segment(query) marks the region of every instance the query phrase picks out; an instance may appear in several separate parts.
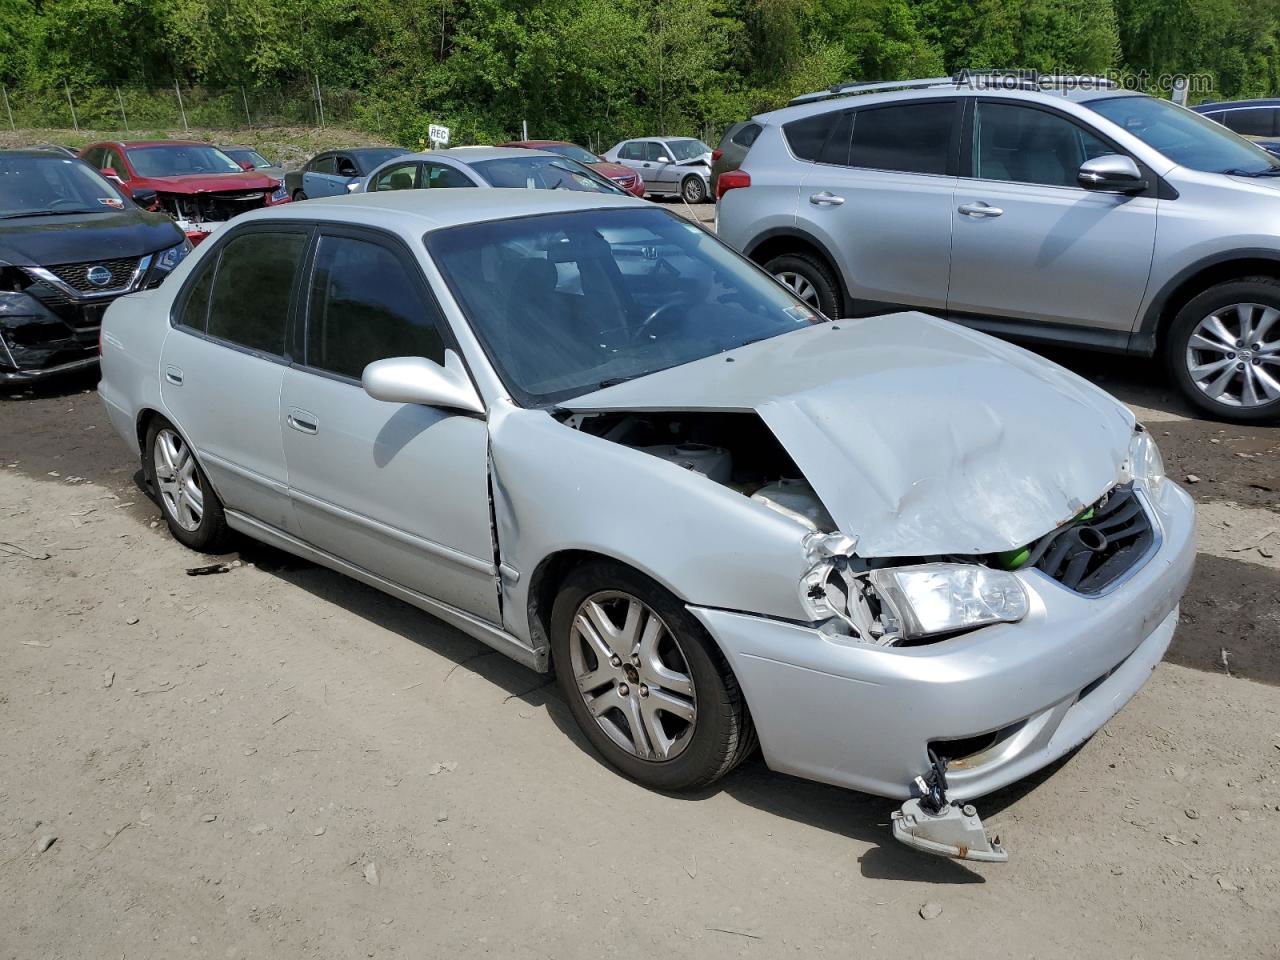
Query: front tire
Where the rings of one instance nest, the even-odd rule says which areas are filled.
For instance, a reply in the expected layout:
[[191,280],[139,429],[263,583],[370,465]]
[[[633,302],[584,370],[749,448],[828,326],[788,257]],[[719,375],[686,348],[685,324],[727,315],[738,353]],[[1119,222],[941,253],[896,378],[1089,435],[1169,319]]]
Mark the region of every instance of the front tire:
[[651,788],[673,791],[701,788],[725,775],[754,749],[756,741],[746,705],[733,673],[704,629],[679,600],[652,580],[619,564],[601,561],[585,564],[571,572],[560,589],[552,613],[552,650],[558,682],[581,731],[606,760],[623,774]]
[[155,493],[167,525],[173,537],[191,549],[208,553],[224,553],[230,535],[222,505],[195,457],[194,451],[172,424],[162,417],[155,416],[147,428],[143,464],[144,475]]
[[302,189],[298,189],[293,192],[292,199],[295,202],[301,202],[309,199]]
[[1169,329],[1163,352],[1172,378],[1192,404],[1214,418],[1250,424],[1280,417],[1280,281],[1267,277],[1254,277],[1220,283],[1193,298],[1179,311]]
[[685,178],[681,186],[681,194],[684,200],[691,205],[703,203],[707,198],[707,189],[701,178],[695,175],[690,175]]
[[842,311],[842,300],[837,279],[832,271],[824,262],[807,254],[785,254],[773,258],[764,264],[764,269],[785,286],[798,298],[830,319],[839,319]]

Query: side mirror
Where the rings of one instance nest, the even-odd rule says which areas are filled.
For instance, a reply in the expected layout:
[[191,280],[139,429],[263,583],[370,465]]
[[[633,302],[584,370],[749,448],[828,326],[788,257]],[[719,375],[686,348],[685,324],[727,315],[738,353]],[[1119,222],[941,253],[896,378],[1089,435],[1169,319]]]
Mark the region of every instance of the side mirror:
[[1077,183],[1085,189],[1097,191],[1127,194],[1140,192],[1148,188],[1148,184],[1132,159],[1126,156],[1112,154],[1097,157],[1087,161],[1080,167],[1077,176]]
[[121,183],[121,178],[114,167],[105,167],[100,170],[100,172],[104,177]]
[[135,204],[143,208],[151,208],[157,203],[157,191],[147,188],[139,188],[131,191],[131,197]]
[[251,162],[242,160],[242,161],[237,162],[243,171],[252,172],[255,168]]
[[365,367],[362,378],[363,387],[368,395],[378,400],[395,403],[411,403],[475,413],[484,413],[484,406],[464,369],[460,358],[451,350],[446,350],[444,367],[432,361],[419,357],[396,357],[373,362]]

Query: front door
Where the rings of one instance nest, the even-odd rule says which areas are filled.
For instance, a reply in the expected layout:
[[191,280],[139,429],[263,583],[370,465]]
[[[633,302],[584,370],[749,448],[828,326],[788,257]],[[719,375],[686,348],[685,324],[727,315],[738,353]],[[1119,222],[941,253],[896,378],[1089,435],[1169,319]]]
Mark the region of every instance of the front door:
[[443,364],[447,338],[444,322],[417,263],[399,240],[375,232],[325,227],[318,240],[307,301],[303,359],[283,375],[284,446],[290,490],[303,539],[388,580],[495,622],[499,620],[488,486],[487,424],[483,418],[415,404],[388,403],[371,398],[360,386],[366,364],[393,356],[421,356]]
[[798,225],[820,240],[833,255],[853,300],[852,313],[869,313],[904,305],[945,311],[951,240],[951,212],[960,129],[960,103],[953,98],[853,109],[835,110],[788,124],[784,129],[794,152],[814,161],[802,180],[797,213]]
[[162,397],[170,419],[196,450],[200,462],[227,509],[242,512],[289,533],[296,529],[288,496],[281,433],[280,395],[288,358],[286,336],[297,277],[310,232],[309,228],[264,224],[241,230],[204,256],[178,297],[174,325],[165,340],[161,361]]
[[1077,171],[1085,160],[1123,151],[1073,120],[1048,109],[1008,101],[982,100],[975,105],[969,175],[959,181],[955,196],[954,227],[948,312],[956,319],[984,326],[984,320],[1005,318],[1092,328],[1116,342],[1132,330],[1145,292],[1153,256],[1159,200],[1153,195],[1130,196],[1087,190],[1077,185]]
[[671,192],[677,189],[676,180],[679,173],[667,146],[660,142],[650,141],[645,143],[646,153],[646,164],[643,170],[644,178],[650,189],[659,192]]

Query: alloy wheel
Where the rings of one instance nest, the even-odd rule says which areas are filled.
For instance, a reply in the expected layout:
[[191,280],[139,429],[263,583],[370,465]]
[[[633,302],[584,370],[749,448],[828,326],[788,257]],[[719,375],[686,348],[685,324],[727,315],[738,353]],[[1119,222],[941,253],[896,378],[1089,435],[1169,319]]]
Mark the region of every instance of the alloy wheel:
[[685,183],[683,190],[684,199],[691,204],[700,203],[704,197],[704,187],[700,179],[694,178],[690,178]]
[[165,428],[156,433],[153,458],[155,478],[166,513],[185,531],[194,532],[199,528],[204,512],[204,495],[194,456],[189,446],[175,431]]
[[668,761],[679,755],[690,742],[696,721],[697,704],[691,672],[678,640],[659,615],[636,597],[617,591],[601,591],[587,597],[576,610],[570,632],[570,660],[576,684],[586,707],[602,731],[620,748],[638,758],[651,761]]
[[1237,303],[1219,308],[1202,319],[1193,330],[1187,344],[1185,362],[1192,381],[1202,393],[1217,403],[1244,408],[1260,406],[1280,399],[1280,309],[1256,303]]
[[792,291],[797,298],[816,309],[820,309],[820,300],[817,288],[806,278],[798,273],[791,271],[785,271],[775,275],[776,279]]

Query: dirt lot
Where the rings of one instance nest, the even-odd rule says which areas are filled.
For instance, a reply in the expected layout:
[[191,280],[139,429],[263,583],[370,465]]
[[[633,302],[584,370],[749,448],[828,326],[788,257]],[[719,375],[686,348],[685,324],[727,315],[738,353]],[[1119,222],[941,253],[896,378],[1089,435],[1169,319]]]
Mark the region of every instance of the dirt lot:
[[[1173,477],[1198,476],[1202,552],[1173,649],[1140,695],[1066,763],[980,804],[1013,856],[1008,866],[965,865],[914,855],[888,837],[888,802],[771,774],[757,758],[703,795],[673,797],[642,790],[603,767],[578,735],[559,696],[539,677],[395,600],[269,549],[245,544],[228,574],[192,577],[186,569],[209,562],[170,539],[86,381],[8,395],[0,403],[0,723],[0,958],[141,958],[755,956],[942,955],[964,957],[1277,957],[1280,843],[1280,429],[1243,429],[1189,419],[1147,363],[1060,355],[1134,405],[1158,437]],[[919,916],[926,901],[943,908],[934,920]]]

